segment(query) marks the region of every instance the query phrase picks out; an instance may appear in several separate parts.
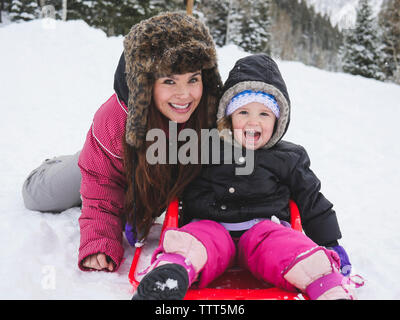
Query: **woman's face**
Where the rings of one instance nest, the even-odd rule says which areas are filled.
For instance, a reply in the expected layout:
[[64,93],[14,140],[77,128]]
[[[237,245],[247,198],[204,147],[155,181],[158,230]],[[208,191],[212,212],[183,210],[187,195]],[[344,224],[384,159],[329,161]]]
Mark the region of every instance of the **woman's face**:
[[189,73],[173,75],[166,77],[159,78],[155,81],[153,95],[156,107],[165,117],[177,123],[183,123],[188,120],[197,107],[202,97],[203,87],[201,71],[197,71]]

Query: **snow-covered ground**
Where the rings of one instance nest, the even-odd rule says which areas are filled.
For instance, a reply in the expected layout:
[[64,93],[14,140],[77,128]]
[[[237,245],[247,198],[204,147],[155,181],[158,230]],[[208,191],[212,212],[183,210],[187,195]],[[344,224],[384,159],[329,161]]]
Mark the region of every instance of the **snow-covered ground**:
[[[127,277],[134,250],[125,242],[125,261],[117,273],[83,272],[77,268],[77,255],[79,244],[78,207],[56,215],[29,211],[24,208],[21,195],[21,186],[27,175],[45,159],[57,155],[74,153],[81,148],[95,111],[113,92],[113,74],[122,50],[122,37],[107,38],[103,32],[89,27],[82,21],[46,23],[35,21],[0,27],[0,143],[1,147],[0,168],[0,236],[2,263],[0,270],[0,299],[130,299],[133,291]],[[341,243],[347,250],[355,270],[367,280],[367,285],[358,290],[360,299],[400,299],[400,234],[398,230],[400,223],[400,209],[396,203],[400,190],[400,145],[399,141],[400,97],[400,86],[343,74],[327,72],[295,62],[277,61],[288,86],[292,102],[292,120],[286,139],[306,146],[312,161],[312,168],[322,181],[322,191],[335,205],[343,236]],[[247,54],[230,45],[218,50],[221,74],[225,79],[235,60]]]

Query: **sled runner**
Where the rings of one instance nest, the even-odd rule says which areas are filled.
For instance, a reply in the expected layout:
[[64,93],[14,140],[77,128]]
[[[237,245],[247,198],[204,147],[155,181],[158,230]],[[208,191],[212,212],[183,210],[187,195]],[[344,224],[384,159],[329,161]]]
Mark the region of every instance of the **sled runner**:
[[[292,300],[307,299],[304,294],[293,292],[289,292],[254,278],[250,272],[237,266],[233,266],[227,270],[224,274],[215,280],[206,288],[198,289],[194,283],[186,293],[185,300],[267,300],[271,299],[276,300]],[[157,247],[159,241],[159,237],[166,228],[178,228],[179,206],[178,200],[173,200],[167,209],[163,224],[154,224],[153,229],[152,236],[147,239],[145,244],[136,248],[129,274],[129,279],[135,290],[138,286],[142,276],[138,275],[150,264],[150,259],[152,251]],[[291,217],[291,225],[294,230],[302,231],[301,221],[299,211],[295,203],[290,201],[289,206]]]

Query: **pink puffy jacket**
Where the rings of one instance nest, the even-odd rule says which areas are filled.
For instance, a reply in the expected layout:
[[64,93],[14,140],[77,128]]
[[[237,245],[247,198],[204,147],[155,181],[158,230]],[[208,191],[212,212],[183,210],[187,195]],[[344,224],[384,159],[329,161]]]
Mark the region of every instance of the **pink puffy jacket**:
[[81,233],[78,264],[81,270],[89,270],[82,266],[82,262],[87,256],[98,253],[104,253],[112,259],[115,264],[115,271],[119,267],[123,258],[122,233],[123,228],[121,216],[123,212],[126,182],[124,173],[122,140],[125,134],[125,126],[127,115],[127,108],[115,93],[95,113],[92,125],[87,135],[85,143],[80,155],[78,163],[82,174],[81,192],[82,202],[82,213],[79,219]]

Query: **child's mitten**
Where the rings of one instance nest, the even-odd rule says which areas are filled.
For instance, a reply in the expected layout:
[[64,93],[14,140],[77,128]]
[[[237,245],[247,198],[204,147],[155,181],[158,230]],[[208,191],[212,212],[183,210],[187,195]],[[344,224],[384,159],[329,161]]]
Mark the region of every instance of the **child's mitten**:
[[335,246],[328,248],[334,251],[338,254],[340,259],[340,263],[341,273],[345,276],[350,276],[351,271],[352,267],[348,256],[346,251],[345,250],[342,246],[338,245],[339,246]]

